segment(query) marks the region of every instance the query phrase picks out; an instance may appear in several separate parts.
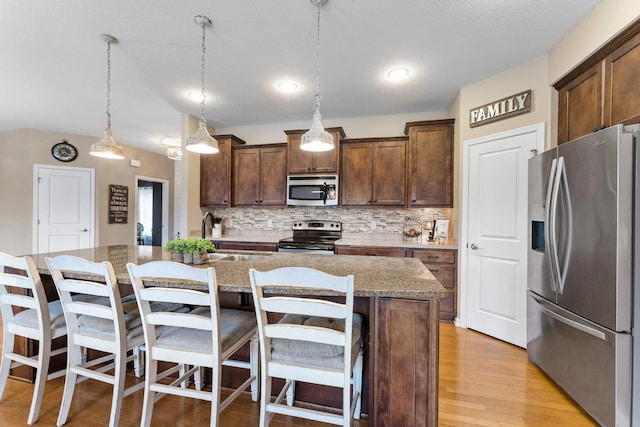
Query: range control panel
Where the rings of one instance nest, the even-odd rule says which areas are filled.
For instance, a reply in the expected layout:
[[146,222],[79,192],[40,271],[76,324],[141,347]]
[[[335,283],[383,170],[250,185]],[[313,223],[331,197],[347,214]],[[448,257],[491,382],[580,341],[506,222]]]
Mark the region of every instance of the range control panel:
[[292,230],[314,230],[337,231],[342,231],[342,223],[337,221],[319,220],[302,220],[298,221],[295,221],[292,226]]

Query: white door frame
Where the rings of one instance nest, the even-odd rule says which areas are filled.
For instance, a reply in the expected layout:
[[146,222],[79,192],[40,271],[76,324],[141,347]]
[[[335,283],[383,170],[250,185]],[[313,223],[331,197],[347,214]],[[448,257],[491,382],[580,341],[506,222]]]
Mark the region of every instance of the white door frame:
[[[162,243],[163,247],[168,241],[169,225],[169,181],[164,179],[155,178],[137,175],[135,177],[135,203],[136,221],[137,223],[138,207],[138,185],[140,180],[161,183],[162,185]],[[135,232],[132,237],[134,246],[137,243]]]
[[461,230],[460,232],[461,240],[459,248],[460,272],[459,302],[458,315],[454,322],[457,327],[467,328],[468,286],[468,258],[467,254],[468,250],[468,215],[469,206],[468,195],[469,187],[468,183],[469,175],[469,154],[471,146],[520,135],[535,132],[536,134],[536,149],[538,153],[544,152],[545,136],[545,123],[541,122],[536,124],[464,141],[463,148],[462,187],[461,214]]
[[95,246],[97,230],[95,226],[95,169],[89,168],[40,164],[33,164],[33,179],[32,226],[32,253],[38,253],[38,237],[39,229],[38,224],[39,218],[39,172],[40,168],[57,169],[67,171],[78,171],[89,172],[91,181],[90,186],[91,193],[90,196],[90,248]]

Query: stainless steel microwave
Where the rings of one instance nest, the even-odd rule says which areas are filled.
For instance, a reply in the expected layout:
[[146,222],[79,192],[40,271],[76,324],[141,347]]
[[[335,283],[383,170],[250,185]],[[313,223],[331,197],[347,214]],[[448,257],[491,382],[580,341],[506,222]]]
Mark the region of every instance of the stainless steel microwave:
[[338,184],[339,180],[337,175],[291,175],[287,177],[287,205],[300,206],[338,206]]

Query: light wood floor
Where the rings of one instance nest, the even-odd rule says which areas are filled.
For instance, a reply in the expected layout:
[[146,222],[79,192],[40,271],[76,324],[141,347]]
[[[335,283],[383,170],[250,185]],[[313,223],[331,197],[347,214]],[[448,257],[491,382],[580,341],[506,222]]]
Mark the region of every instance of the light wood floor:
[[[536,367],[529,363],[524,350],[469,330],[458,329],[449,323],[442,323],[440,330],[440,374],[439,427],[482,426],[572,426],[597,426],[594,422],[584,413]],[[67,426],[93,427],[107,425],[109,416],[111,391],[110,386],[86,380],[77,386]],[[209,425],[209,403],[191,399],[168,396],[156,403],[152,425],[178,427]],[[32,385],[10,379],[0,404],[0,426],[16,426],[25,425],[31,399]],[[258,406],[246,396],[242,396],[221,414],[220,425],[224,427],[252,427],[258,425]],[[64,379],[60,378],[47,383],[39,419],[36,425],[55,426],[61,398]],[[124,398],[120,426],[139,426],[143,391]],[[277,416],[272,423],[272,427],[318,427],[326,425]],[[353,427],[368,427],[367,420],[355,421]]]

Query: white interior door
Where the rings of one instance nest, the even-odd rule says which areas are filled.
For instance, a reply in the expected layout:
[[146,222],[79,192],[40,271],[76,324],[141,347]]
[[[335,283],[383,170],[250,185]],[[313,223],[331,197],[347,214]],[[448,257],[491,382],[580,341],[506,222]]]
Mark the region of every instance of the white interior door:
[[89,248],[94,246],[94,169],[34,165],[34,253],[42,253]]
[[463,220],[466,224],[466,273],[467,305],[466,310],[468,327],[519,346],[526,347],[527,218],[528,158],[537,150],[542,150],[544,145],[544,128],[542,124],[465,142],[466,165],[466,214]]

